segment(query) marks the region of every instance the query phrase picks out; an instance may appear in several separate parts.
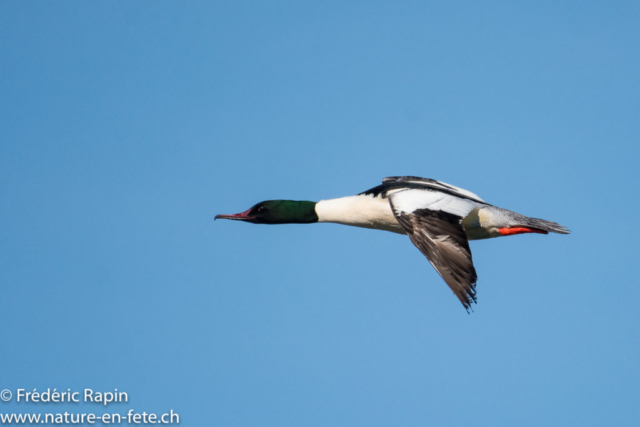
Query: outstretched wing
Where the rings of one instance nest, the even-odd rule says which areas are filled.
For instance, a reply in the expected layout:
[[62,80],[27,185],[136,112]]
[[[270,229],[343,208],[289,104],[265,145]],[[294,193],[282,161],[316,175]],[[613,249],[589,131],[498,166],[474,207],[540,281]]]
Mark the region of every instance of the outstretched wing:
[[477,195],[467,190],[439,181],[427,178],[423,178],[410,176],[385,177],[380,185],[359,194],[369,194],[376,195],[381,194],[383,198],[387,197],[387,193],[392,194],[392,190],[403,189],[419,189],[435,191],[480,203],[487,204]]
[[476,294],[475,287],[477,279],[477,275],[472,261],[472,257],[467,238],[462,223],[463,218],[478,205],[468,198],[461,198],[440,192],[414,189],[406,189],[390,193],[388,197],[394,214],[399,224],[403,227],[413,243],[424,255],[449,286],[467,310],[476,302]]

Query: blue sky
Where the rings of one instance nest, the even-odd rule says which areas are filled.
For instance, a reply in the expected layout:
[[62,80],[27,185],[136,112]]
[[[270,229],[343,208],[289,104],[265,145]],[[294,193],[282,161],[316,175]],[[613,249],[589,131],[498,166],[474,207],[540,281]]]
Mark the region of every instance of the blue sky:
[[[637,212],[640,75],[639,5],[635,2],[288,2],[32,2],[0,1],[0,177],[1,389],[121,390],[129,393],[130,403],[107,406],[1,403],[0,412],[166,412],[171,409],[180,414],[181,424],[227,426],[634,425],[640,415],[640,334]],[[572,235],[527,235],[471,243],[478,276],[478,305],[470,316],[407,237],[335,225],[265,226],[213,221],[214,214],[239,212],[265,199],[318,200],[356,194],[393,175],[417,175],[441,180],[471,190],[494,205],[568,225]]]

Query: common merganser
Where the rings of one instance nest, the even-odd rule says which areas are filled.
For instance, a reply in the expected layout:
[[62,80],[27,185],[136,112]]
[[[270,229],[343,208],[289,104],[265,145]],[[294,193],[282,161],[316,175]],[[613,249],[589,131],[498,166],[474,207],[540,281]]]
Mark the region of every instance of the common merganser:
[[468,312],[472,303],[477,303],[475,286],[477,278],[468,241],[528,233],[549,234],[547,233],[570,234],[567,228],[554,222],[529,217],[488,204],[472,192],[432,179],[409,176],[384,178],[381,184],[357,195],[315,202],[308,201],[272,200],[261,202],[243,212],[233,215],[217,215],[215,219],[229,219],[258,224],[278,224],[327,222],[388,231],[407,235],[449,286]]

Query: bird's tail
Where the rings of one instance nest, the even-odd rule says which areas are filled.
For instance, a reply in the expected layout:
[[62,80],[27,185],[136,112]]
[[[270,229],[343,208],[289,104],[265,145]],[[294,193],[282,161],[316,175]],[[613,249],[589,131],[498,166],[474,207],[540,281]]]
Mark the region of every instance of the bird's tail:
[[568,228],[555,222],[549,221],[542,219],[525,217],[526,219],[525,223],[522,225],[550,232],[561,234],[570,234],[570,230],[566,229]]

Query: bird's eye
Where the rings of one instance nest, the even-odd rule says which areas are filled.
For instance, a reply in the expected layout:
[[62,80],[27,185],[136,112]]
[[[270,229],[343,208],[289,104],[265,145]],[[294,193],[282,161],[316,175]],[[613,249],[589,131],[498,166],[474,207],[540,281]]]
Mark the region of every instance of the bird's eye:
[[264,206],[259,206],[257,210],[257,212],[263,212],[264,210]]

